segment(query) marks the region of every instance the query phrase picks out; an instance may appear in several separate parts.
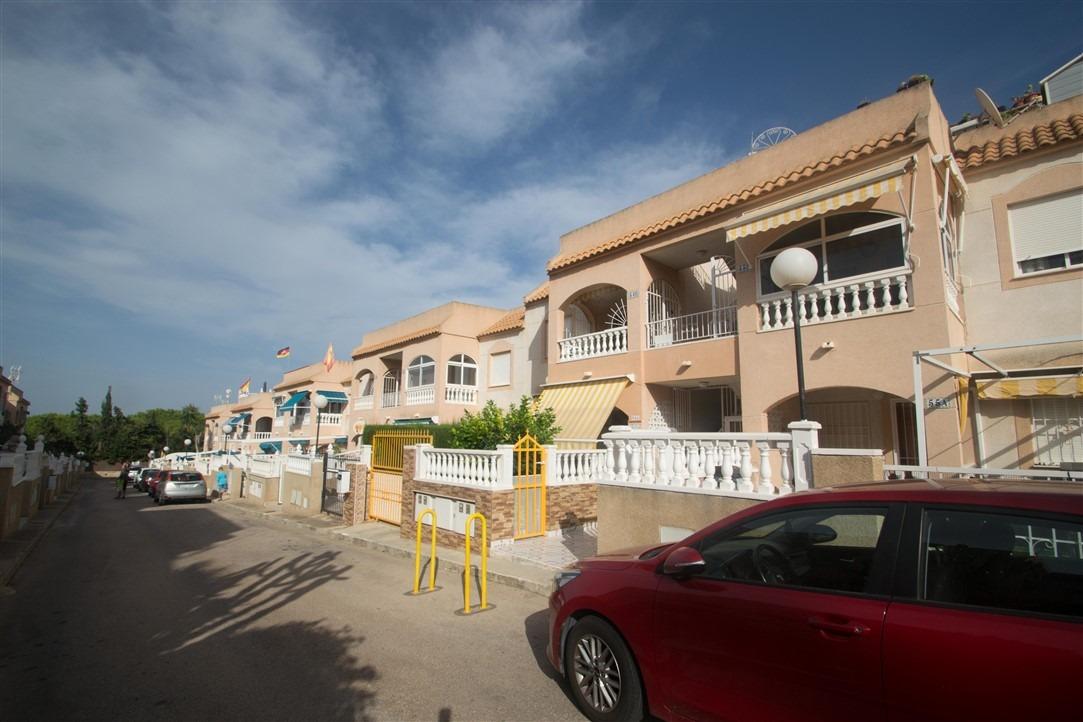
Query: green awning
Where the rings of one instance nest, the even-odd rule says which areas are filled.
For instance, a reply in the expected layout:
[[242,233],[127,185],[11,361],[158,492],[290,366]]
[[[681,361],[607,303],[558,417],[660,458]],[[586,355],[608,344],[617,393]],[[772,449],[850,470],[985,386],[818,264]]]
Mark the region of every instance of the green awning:
[[303,446],[308,444],[310,442],[306,439],[290,439],[290,444],[297,446]]
[[282,445],[281,441],[265,441],[260,443],[259,448],[266,453],[277,453],[281,452]]
[[348,399],[345,393],[340,391],[333,391],[319,390],[314,393],[316,393],[327,398],[329,402],[337,402],[346,403]]
[[229,419],[228,424],[234,427],[244,423],[252,415],[246,412],[237,415]]
[[334,438],[334,444],[344,445],[348,443],[348,438],[344,436]]
[[289,399],[277,409],[280,414],[286,411],[292,410],[296,406],[302,401],[307,399],[309,395],[309,391],[300,391],[292,394]]

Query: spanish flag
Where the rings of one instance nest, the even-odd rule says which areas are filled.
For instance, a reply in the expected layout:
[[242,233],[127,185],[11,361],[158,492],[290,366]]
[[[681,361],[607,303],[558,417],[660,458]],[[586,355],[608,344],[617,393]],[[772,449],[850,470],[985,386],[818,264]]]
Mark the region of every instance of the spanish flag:
[[326,371],[330,372],[335,362],[334,354],[333,349],[333,345],[329,343],[329,345],[323,361]]
[[287,346],[278,350],[276,353],[276,358],[280,359],[289,357],[291,349]]
[[250,391],[250,376],[239,386],[238,391],[238,398],[249,395]]

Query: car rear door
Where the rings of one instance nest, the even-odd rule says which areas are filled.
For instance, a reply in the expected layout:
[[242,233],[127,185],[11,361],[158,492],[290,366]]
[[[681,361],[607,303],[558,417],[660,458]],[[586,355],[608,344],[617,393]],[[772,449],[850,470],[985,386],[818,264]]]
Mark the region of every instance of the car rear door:
[[1063,720],[1079,718],[1078,686],[1083,668],[1083,525],[1078,518],[987,508],[915,504],[905,526],[906,552],[900,556],[898,597],[889,605],[884,631],[884,677],[889,722]]
[[[673,715],[691,719],[788,722],[874,722],[883,719],[880,661],[882,624],[887,604],[893,555],[901,520],[901,505],[832,505],[769,513],[722,530],[696,544],[708,563],[703,573],[689,579],[662,578],[655,604],[655,634],[668,695],[665,704]],[[765,547],[775,547],[787,557],[789,571],[761,574],[753,557]],[[803,539],[801,530],[832,528],[838,538],[816,543]]]

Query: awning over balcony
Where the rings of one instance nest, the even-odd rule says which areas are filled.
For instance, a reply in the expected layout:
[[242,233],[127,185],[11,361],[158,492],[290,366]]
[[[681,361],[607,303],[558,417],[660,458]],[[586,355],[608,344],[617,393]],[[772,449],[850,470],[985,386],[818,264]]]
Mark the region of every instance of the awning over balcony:
[[329,402],[336,402],[347,403],[347,397],[345,393],[340,391],[334,391],[318,390],[317,393],[327,398]]
[[266,441],[260,443],[259,448],[265,453],[277,453],[281,452],[282,446],[282,441]]
[[246,421],[251,417],[250,413],[245,412],[237,415],[229,419],[228,424],[235,427],[242,424]]
[[1083,376],[1068,376],[999,379],[986,381],[975,380],[976,393],[979,399],[1002,400],[1043,397],[1083,397]]
[[307,399],[309,395],[309,391],[300,391],[292,394],[289,399],[278,408],[278,412],[280,413],[291,410],[302,401]]
[[334,438],[334,443],[340,445],[344,445],[348,443],[348,439],[344,436]]
[[903,175],[910,166],[912,159],[908,159],[826,186],[811,191],[752,212],[735,220],[738,224],[727,229],[727,241],[733,241],[751,235],[817,216],[890,193],[897,192],[902,189]]
[[560,429],[557,437],[565,439],[597,439],[602,432],[605,422],[611,413],[620,394],[629,383],[629,378],[623,377],[549,385],[543,388],[538,403],[539,408],[552,408],[556,415],[556,422]]
[[306,439],[290,439],[289,441],[291,445],[298,446],[305,446],[310,442]]

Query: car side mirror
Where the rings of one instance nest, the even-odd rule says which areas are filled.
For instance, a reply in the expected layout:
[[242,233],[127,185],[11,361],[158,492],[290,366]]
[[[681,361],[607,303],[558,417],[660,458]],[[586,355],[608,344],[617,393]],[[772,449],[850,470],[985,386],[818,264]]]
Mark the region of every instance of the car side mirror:
[[662,572],[668,576],[680,578],[697,574],[705,569],[706,563],[701,554],[695,549],[691,547],[679,547],[670,553],[663,564]]
[[807,536],[811,544],[822,544],[834,541],[837,537],[837,532],[829,526],[819,524],[815,524],[806,531]]

